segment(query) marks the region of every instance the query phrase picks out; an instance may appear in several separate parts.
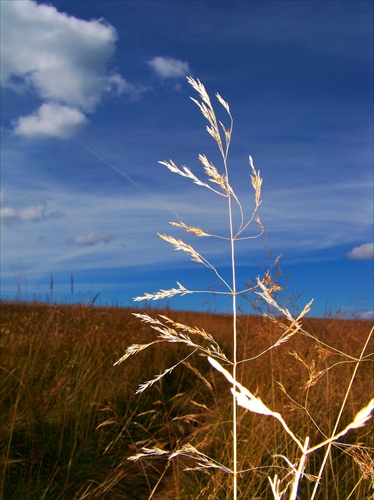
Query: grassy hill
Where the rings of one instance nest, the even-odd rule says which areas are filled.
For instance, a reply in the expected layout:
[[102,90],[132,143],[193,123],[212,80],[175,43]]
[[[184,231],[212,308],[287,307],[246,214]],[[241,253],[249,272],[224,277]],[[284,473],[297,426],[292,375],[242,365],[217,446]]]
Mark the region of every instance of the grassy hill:
[[[138,385],[152,378],[188,355],[192,351],[187,346],[161,343],[134,356],[117,366],[113,366],[130,344],[150,342],[156,338],[155,332],[135,317],[130,309],[7,303],[1,303],[0,338],[0,444],[1,455],[0,497],[7,499],[198,499],[229,499],[231,494],[231,479],[221,469],[183,471],[187,467],[196,467],[197,461],[181,456],[169,461],[165,454],[132,462],[127,459],[143,448],[154,447],[171,452],[189,443],[221,464],[230,462],[231,396],[227,381],[211,368],[205,356],[191,356],[171,373],[139,395],[134,395]],[[260,316],[241,316],[239,320],[239,350],[242,359],[253,358],[240,364],[239,379],[274,411],[279,411],[300,439],[309,435],[313,444],[330,435],[356,363],[372,326],[370,322],[355,320],[323,319],[305,319],[302,327],[319,340],[299,333],[287,342],[259,357],[280,336],[277,325]],[[276,420],[239,409],[239,450],[240,470],[247,470],[239,476],[240,499],[272,499],[267,475],[274,475],[274,466],[283,466],[281,455],[292,456],[295,443],[289,440]],[[369,499],[374,479],[373,461],[374,435],[372,422],[348,434],[333,449],[317,499]],[[201,313],[159,311],[184,324],[196,325],[210,332],[228,355],[231,349],[231,320],[229,316]],[[373,396],[373,354],[361,362],[338,430],[343,429]],[[299,498],[309,498],[324,454],[318,452],[311,457],[306,469],[309,479],[303,479]],[[372,341],[365,354],[373,353],[374,346]]]

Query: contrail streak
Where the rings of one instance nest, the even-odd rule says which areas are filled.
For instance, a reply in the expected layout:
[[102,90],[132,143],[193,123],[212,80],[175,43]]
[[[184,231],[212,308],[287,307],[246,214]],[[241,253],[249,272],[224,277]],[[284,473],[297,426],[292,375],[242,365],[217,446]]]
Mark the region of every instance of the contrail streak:
[[128,180],[132,185],[146,192],[150,196],[152,197],[168,211],[173,214],[173,216],[179,219],[178,215],[164,200],[164,199],[155,195],[146,188],[138,183],[134,180],[132,178],[127,172],[120,169],[116,166],[106,160],[80,139],[75,140],[96,158],[117,173]]
[[80,139],[76,139],[76,141],[80,144],[88,151],[99,160],[110,168],[114,171],[127,179],[130,183],[136,187],[142,187],[134,181],[129,174],[121,170],[117,167],[111,163],[110,163],[98,154],[90,147],[82,141]]

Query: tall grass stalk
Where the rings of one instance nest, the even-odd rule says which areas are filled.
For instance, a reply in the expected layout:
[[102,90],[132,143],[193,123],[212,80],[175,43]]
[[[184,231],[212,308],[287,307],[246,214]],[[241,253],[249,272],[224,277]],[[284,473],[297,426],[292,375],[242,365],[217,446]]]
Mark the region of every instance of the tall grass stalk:
[[[182,250],[188,253],[194,261],[200,263],[213,270],[227,290],[224,294],[229,294],[232,298],[232,314],[233,358],[231,362],[233,373],[233,380],[237,379],[237,296],[248,291],[237,292],[235,244],[238,239],[247,239],[241,235],[254,220],[257,224],[260,230],[257,236],[263,232],[263,227],[257,212],[261,202],[261,189],[262,179],[255,169],[251,156],[249,161],[252,172],[251,178],[253,187],[255,191],[255,206],[252,214],[245,224],[243,208],[230,183],[228,163],[228,157],[233,127],[233,120],[228,103],[217,93],[217,99],[227,113],[230,122],[228,127],[218,120],[209,96],[203,84],[198,80],[188,77],[188,81],[199,96],[201,101],[191,98],[199,108],[208,123],[206,129],[216,142],[222,159],[224,172],[222,175],[205,155],[198,155],[209,181],[214,185],[218,185],[219,189],[214,188],[194,175],[188,167],[179,168],[172,160],[159,162],[173,172],[190,179],[196,184],[206,188],[218,195],[227,198],[229,236],[222,238],[229,241],[231,257],[231,285],[224,279],[213,264],[199,254],[194,248],[180,240],[164,235],[158,235],[173,245],[176,250]],[[232,432],[233,446],[232,454],[233,498],[237,499],[237,408],[234,393],[232,406],[233,416]],[[178,282],[178,289],[162,290],[158,292],[138,297],[134,300],[155,300],[180,294],[195,293],[199,291],[189,291]],[[208,233],[198,228],[188,226],[183,223],[173,222],[171,224],[193,233],[197,236],[222,237]],[[235,233],[233,215],[233,202],[237,203],[241,216],[239,227]],[[180,337],[168,338],[162,338],[171,342],[184,342]],[[151,385],[154,381],[142,385],[142,390]],[[197,347],[207,355],[210,354],[203,347]],[[124,360],[130,354],[129,350],[119,362]],[[139,315],[144,320],[148,321],[145,316]]]
[[[232,499],[237,500],[239,494],[238,477],[243,476],[246,471],[238,469],[239,460],[238,453],[239,407],[265,418],[274,418],[283,429],[287,437],[294,443],[295,452],[291,458],[281,454],[273,456],[284,463],[277,473],[268,479],[274,499],[278,500],[287,495],[290,500],[296,500],[302,479],[307,478],[315,483],[311,499],[315,497],[331,447],[349,431],[365,426],[374,408],[374,398],[358,412],[351,422],[339,433],[338,429],[345,405],[358,368],[365,359],[365,350],[371,337],[370,333],[359,358],[346,357],[345,363],[355,361],[356,365],[330,437],[322,433],[324,439],[317,444],[312,444],[309,434],[301,438],[289,426],[281,413],[270,409],[261,399],[238,381],[238,365],[255,359],[284,344],[297,334],[312,338],[320,348],[331,354],[334,350],[303,329],[302,320],[311,308],[311,300],[296,317],[287,308],[280,305],[276,298],[276,292],[281,288],[272,278],[269,271],[262,278],[258,277],[254,285],[243,289],[238,289],[236,271],[236,244],[241,241],[259,237],[264,231],[258,212],[261,202],[261,191],[262,179],[250,156],[251,181],[254,192],[254,207],[249,216],[245,216],[242,204],[230,182],[228,158],[233,128],[233,120],[228,103],[217,93],[216,97],[229,119],[228,127],[218,120],[210,98],[203,84],[198,80],[188,77],[188,82],[197,93],[200,100],[191,98],[209,124],[205,128],[218,147],[223,165],[221,172],[203,154],[198,155],[208,182],[196,175],[186,166],[178,167],[172,160],[159,162],[172,172],[189,179],[194,183],[226,199],[228,212],[228,235],[214,235],[204,228],[190,226],[182,222],[171,222],[171,225],[199,237],[224,238],[229,244],[231,259],[231,282],[226,281],[216,266],[189,244],[180,239],[163,234],[158,235],[178,250],[186,253],[194,261],[213,271],[223,285],[225,291],[190,290],[177,281],[177,287],[145,294],[135,300],[156,300],[194,293],[216,293],[231,296],[232,306],[232,355],[230,360],[213,336],[202,329],[179,323],[164,315],[153,317],[144,313],[136,313],[137,317],[157,332],[157,338],[146,344],[132,344],[116,364],[156,344],[163,342],[183,344],[192,350],[187,355],[153,378],[141,384],[137,392],[141,393],[170,374],[179,366],[188,364],[190,357],[196,353],[207,357],[212,367],[227,379],[231,386],[232,398],[232,423],[231,464],[226,465],[208,456],[190,443],[185,444],[173,451],[163,449],[157,446],[144,448],[129,459],[136,461],[144,457],[187,457],[198,465],[187,470],[200,470],[215,469],[232,475]],[[259,354],[243,359],[238,359],[238,296],[254,294],[266,304],[269,312],[263,314],[281,331],[277,340]],[[327,449],[317,478],[305,473],[309,456],[322,448]],[[308,363],[294,352],[295,359],[303,363],[309,372],[309,379],[305,385],[306,389],[312,386],[335,365],[317,373],[314,362]],[[304,406],[300,405],[314,426],[315,422],[307,410],[307,396]],[[239,208],[239,220],[234,219],[234,203]],[[248,235],[248,228],[256,224],[257,232]],[[203,376],[198,374],[199,378],[206,380]],[[281,386],[287,396],[287,390]]]
[[[353,372],[347,389],[336,420],[332,434],[334,436],[337,432],[338,427],[344,410],[349,396],[351,392],[351,389],[361,362],[362,362],[366,350],[373,333],[374,327],[373,327],[370,332],[364,345],[360,355],[357,361]],[[333,441],[331,440],[327,445],[323,461],[312,493],[311,500],[314,500],[326,463],[330,454]],[[371,401],[372,405],[372,410],[374,407],[374,399]]]

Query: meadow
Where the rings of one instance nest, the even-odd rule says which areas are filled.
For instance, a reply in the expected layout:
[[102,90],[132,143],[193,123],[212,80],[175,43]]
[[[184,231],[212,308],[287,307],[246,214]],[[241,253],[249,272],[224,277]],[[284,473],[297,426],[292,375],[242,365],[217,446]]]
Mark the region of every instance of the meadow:
[[[6,500],[29,499],[227,499],[232,497],[232,480],[221,468],[193,470],[198,461],[182,454],[170,461],[163,451],[173,452],[187,444],[221,464],[231,455],[232,397],[225,379],[201,356],[191,356],[141,394],[135,395],[138,386],[186,357],[192,350],[183,344],[160,343],[113,367],[130,344],[153,342],[156,333],[135,317],[132,309],[2,302],[1,306],[0,367],[0,440],[1,458],[0,497]],[[372,327],[370,322],[358,320],[322,319],[304,318],[302,331],[263,356],[255,357],[275,343],[279,336],[278,325],[268,318],[244,314],[238,316],[238,351],[244,360],[250,351],[252,360],[239,365],[237,378],[254,392],[273,410],[281,412],[289,426],[315,443],[323,436],[330,436],[355,365]],[[238,480],[239,499],[272,499],[268,476],[275,465],[282,467],[281,455],[290,456],[295,445],[275,419],[238,408],[238,457],[240,473]],[[373,492],[374,480],[373,454],[374,444],[373,421],[369,420],[365,426],[354,430],[336,442],[332,449],[316,499],[368,499]],[[344,428],[373,396],[374,341],[370,341],[357,372],[339,428]],[[229,357],[232,349],[231,335],[232,319],[230,315],[169,311],[153,311],[153,316],[166,315],[183,324],[196,325],[211,333]],[[318,451],[309,458],[297,498],[310,499],[313,483],[323,459],[323,451]],[[133,461],[128,459],[141,449],[160,449],[160,455]],[[306,330],[320,341],[306,335]]]

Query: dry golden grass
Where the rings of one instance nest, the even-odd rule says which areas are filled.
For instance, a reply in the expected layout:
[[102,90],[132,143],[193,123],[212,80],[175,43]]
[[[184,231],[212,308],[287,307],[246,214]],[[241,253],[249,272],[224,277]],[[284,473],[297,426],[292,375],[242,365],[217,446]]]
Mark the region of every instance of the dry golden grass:
[[[1,303],[0,367],[1,407],[0,417],[1,489],[4,499],[148,499],[154,489],[153,498],[188,499],[227,499],[232,497],[232,480],[218,468],[209,474],[199,471],[182,472],[187,467],[196,466],[196,461],[180,456],[173,462],[163,456],[132,462],[126,459],[144,447],[154,447],[173,452],[189,443],[221,464],[231,460],[231,396],[224,378],[210,369],[204,357],[196,356],[176,368],[174,372],[140,395],[134,395],[140,382],[150,379],[187,355],[191,350],[183,344],[154,346],[116,368],[112,366],[130,343],[154,340],[155,335],[126,309],[95,308],[83,306],[54,306]],[[281,411],[291,428],[310,435],[313,442],[321,435],[301,407],[307,405],[324,434],[329,436],[353,369],[352,363],[340,364],[327,371],[310,387],[304,387],[310,376],[309,365],[318,373],[340,361],[339,355],[316,346],[312,339],[294,336],[289,342],[261,357],[239,366],[238,379],[256,392],[274,411]],[[284,434],[279,424],[264,417],[239,410],[239,470],[252,469],[249,473],[240,475],[238,485],[241,498],[271,498],[267,476],[275,453],[290,455],[295,446]],[[373,480],[373,423],[351,433],[343,451],[334,447],[318,499],[345,499],[357,483],[354,499],[368,498]],[[371,327],[369,322],[307,319],[305,326],[323,341],[356,358]],[[246,358],[248,352],[260,353],[278,338],[276,326],[267,319],[253,316],[239,316],[239,352]],[[214,334],[217,341],[231,355],[230,316],[201,313],[173,312],[174,321],[184,324],[198,324],[201,329]],[[348,423],[370,398],[373,390],[373,356],[361,364],[341,428]],[[323,456],[318,453],[309,464],[308,474],[316,475]],[[310,498],[311,486],[306,481],[301,490],[301,498]],[[357,448],[354,443],[364,443],[367,449]],[[285,395],[278,382],[282,384],[289,396]],[[291,355],[294,350],[303,361]],[[372,341],[367,352],[374,352]],[[159,311],[165,316],[171,311]]]

